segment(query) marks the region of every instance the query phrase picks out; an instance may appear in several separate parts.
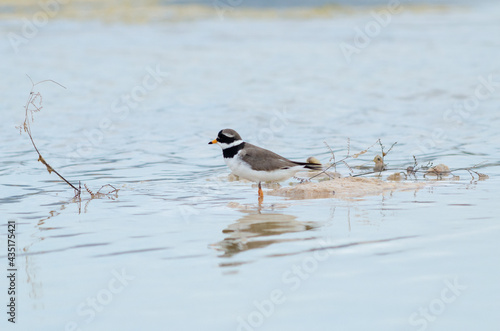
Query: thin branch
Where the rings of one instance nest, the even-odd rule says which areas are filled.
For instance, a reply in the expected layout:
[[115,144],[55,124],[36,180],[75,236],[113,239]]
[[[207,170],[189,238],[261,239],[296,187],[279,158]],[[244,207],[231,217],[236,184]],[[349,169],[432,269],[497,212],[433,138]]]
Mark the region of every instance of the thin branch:
[[324,143],[326,145],[330,152],[332,156],[330,159],[330,162],[333,161],[334,169],[335,173],[336,171],[336,163],[334,151],[332,149],[325,140]]
[[[52,80],[45,80],[35,83],[33,81],[29,75],[27,75],[30,80],[32,85],[25,107],[25,120],[22,126],[21,126],[28,135],[33,146],[38,155],[38,161],[45,165],[49,174],[53,172],[61,179],[65,182],[76,191],[79,193],[82,192],[67,180],[58,172],[52,167],[48,163],[43,157],[36,145],[32,135],[31,128],[31,123],[34,120],[33,115],[34,112],[39,112],[42,108],[42,97],[39,92],[35,93],[34,90],[35,86],[45,82],[51,82],[65,88],[64,86]],[[31,121],[30,123],[30,114],[31,116]]]
[[[72,188],[74,189],[75,195],[73,199],[77,202],[79,202],[79,212],[81,212],[81,198],[82,186],[80,181],[78,185],[78,188],[72,184],[51,166],[43,157],[34,140],[31,129],[31,124],[34,120],[34,113],[39,111],[43,108],[42,104],[43,100],[42,96],[40,92],[35,92],[35,86],[36,86],[42,83],[50,82],[60,86],[60,87],[67,88],[54,80],[45,80],[35,83],[33,81],[29,75],[27,75],[32,85],[29,95],[24,108],[25,110],[25,119],[22,125],[18,127],[21,134],[23,129],[28,135],[33,146],[33,147],[38,155],[38,161],[44,165],[49,173],[54,173]],[[109,184],[104,185],[94,194],[84,183],[84,187],[90,195],[91,199],[89,201],[95,198],[99,198],[105,196],[110,198],[113,193],[117,196],[118,189]],[[113,189],[107,193],[101,193],[102,189],[109,186]],[[88,201],[85,206],[85,210],[87,209]]]
[[389,153],[397,143],[398,142],[394,142],[391,146],[387,152],[383,153],[383,157],[385,157],[388,153],[389,155]]

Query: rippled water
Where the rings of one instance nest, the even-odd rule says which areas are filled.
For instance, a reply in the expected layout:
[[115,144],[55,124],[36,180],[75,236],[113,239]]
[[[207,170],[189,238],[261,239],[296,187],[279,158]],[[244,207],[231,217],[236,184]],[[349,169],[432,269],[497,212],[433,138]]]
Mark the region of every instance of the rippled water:
[[[18,319],[15,327],[2,316],[2,325],[33,330],[135,330],[139,329],[198,330],[498,330],[500,321],[493,312],[498,310],[499,270],[497,261],[500,227],[498,214],[500,70],[499,6],[405,10],[392,17],[392,22],[347,61],[338,45],[353,44],[357,26],[362,29],[373,19],[367,10],[325,18],[219,18],[136,24],[104,23],[94,20],[71,21],[61,18],[50,22],[16,52],[4,37],[1,44],[0,214],[3,226],[11,219],[17,221]],[[257,206],[257,188],[248,183],[229,181],[219,147],[206,145],[225,126],[238,130],[244,139],[300,161],[312,155],[327,163],[330,157],[325,141],[340,155],[346,153],[348,137],[351,152],[361,151],[381,138],[385,146],[399,142],[385,159],[392,168],[411,166],[415,154],[422,165],[430,161],[460,168],[484,162],[477,170],[490,176],[485,181],[472,180],[466,171],[458,171],[461,180],[432,182],[425,189],[352,199],[291,200],[266,194],[262,209]],[[43,109],[34,115],[33,136],[45,159],[75,185],[80,181],[94,191],[108,183],[120,189],[116,197],[73,202],[73,191],[40,164],[26,134],[19,135],[14,127],[23,121],[23,107],[31,87],[27,74],[35,81],[53,79],[67,88],[48,83],[36,86],[43,95]],[[1,21],[2,35],[19,30],[19,20]],[[7,227],[2,227],[1,267],[7,270],[6,247]],[[379,151],[377,145],[351,165],[369,162]],[[5,278],[1,283],[2,305],[7,303]],[[346,166],[337,170],[348,176]]]

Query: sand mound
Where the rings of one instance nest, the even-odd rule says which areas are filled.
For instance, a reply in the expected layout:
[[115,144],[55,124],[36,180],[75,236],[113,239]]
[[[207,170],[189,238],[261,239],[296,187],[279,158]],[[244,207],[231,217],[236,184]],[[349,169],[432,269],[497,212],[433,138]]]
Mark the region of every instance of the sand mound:
[[333,197],[342,199],[375,195],[381,195],[395,191],[418,190],[431,184],[428,182],[409,182],[403,181],[389,182],[374,178],[350,177],[346,177],[325,181],[299,184],[292,186],[278,188],[267,192],[267,194],[277,196],[283,196],[295,199],[302,199],[325,198]]
[[441,164],[440,164],[430,168],[427,172],[427,175],[444,176],[442,175],[446,176],[450,174],[450,169],[447,165]]

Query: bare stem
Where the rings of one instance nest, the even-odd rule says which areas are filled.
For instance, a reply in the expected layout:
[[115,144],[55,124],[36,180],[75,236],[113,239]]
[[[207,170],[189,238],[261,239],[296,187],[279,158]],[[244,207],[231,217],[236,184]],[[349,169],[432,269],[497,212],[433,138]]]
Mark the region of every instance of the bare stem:
[[29,75],[28,77],[32,83],[32,87],[29,94],[25,107],[25,120],[20,128],[25,129],[24,130],[28,135],[33,146],[38,155],[38,161],[45,165],[49,173],[53,172],[61,179],[65,182],[76,191],[78,196],[82,190],[76,187],[67,180],[65,178],[46,162],[36,145],[32,135],[31,129],[31,125],[30,125],[33,120],[33,113],[42,110],[42,98],[39,92],[35,93],[34,89],[36,85],[46,82],[51,82],[64,88],[64,86],[52,80],[45,80],[35,83],[33,81]]

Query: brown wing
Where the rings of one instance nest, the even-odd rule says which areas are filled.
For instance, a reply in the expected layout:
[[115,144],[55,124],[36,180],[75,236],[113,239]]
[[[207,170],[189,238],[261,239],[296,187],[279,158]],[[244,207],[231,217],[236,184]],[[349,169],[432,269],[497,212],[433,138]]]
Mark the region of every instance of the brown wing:
[[299,165],[302,165],[287,159],[271,151],[256,146],[245,142],[245,147],[240,153],[240,157],[246,162],[250,164],[253,170],[262,171],[268,171],[278,169],[284,169]]

